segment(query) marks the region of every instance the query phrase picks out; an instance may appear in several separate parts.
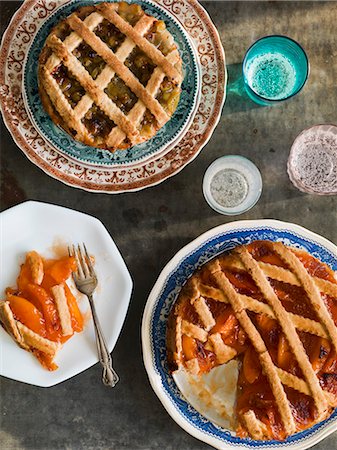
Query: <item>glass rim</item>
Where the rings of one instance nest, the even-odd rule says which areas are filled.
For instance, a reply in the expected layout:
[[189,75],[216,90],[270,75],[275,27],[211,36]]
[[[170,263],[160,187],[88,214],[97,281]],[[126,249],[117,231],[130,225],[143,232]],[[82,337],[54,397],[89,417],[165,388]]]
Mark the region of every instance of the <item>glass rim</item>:
[[[226,154],[228,155],[223,155],[217,158],[209,165],[204,173],[202,184],[202,189],[204,197],[209,206],[215,211],[220,214],[228,216],[235,216],[243,214],[247,212],[255,206],[258,202],[262,194],[263,188],[263,181],[260,169],[257,166],[252,160],[245,156],[237,154]],[[246,161],[251,168],[255,173],[258,179],[258,188],[255,197],[251,203],[247,205],[244,209],[240,209],[237,211],[232,211],[218,203],[213,197],[209,195],[207,187],[209,186],[207,178],[212,168],[227,158],[232,158]],[[209,179],[209,184],[211,181]]]
[[[274,34],[272,35],[267,35],[263,36],[255,41],[247,50],[244,57],[242,65],[242,72],[244,76],[244,82],[253,93],[262,100],[268,102],[273,103],[282,102],[287,100],[298,94],[303,88],[307,81],[309,77],[310,70],[310,66],[309,59],[305,50],[302,45],[292,38],[285,35]],[[302,83],[297,90],[288,96],[284,98],[280,99],[270,99],[259,94],[252,88],[248,84],[245,79],[245,71],[244,69],[248,54],[256,44],[265,39],[271,38],[274,37],[278,37],[292,42],[297,45],[302,52],[305,57],[306,63],[306,74],[304,79]]]

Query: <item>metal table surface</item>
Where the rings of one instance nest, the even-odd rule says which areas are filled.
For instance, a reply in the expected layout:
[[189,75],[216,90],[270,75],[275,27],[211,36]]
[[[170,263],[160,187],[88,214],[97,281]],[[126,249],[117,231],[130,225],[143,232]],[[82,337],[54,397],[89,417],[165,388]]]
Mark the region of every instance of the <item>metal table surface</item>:
[[[209,208],[203,197],[201,186],[203,175],[208,165],[219,156],[227,154],[238,154],[246,156],[256,163],[261,171],[264,185],[261,199],[254,208],[236,219],[274,218],[299,224],[337,243],[337,197],[320,197],[303,194],[292,186],[286,172],[286,163],[291,143],[301,130],[317,123],[336,123],[337,85],[337,35],[336,30],[337,2],[226,2],[202,2],[218,27],[226,53],[229,81],[228,94],[221,120],[213,136],[198,158],[179,174],[159,185],[139,192],[116,195],[94,194],[69,187],[49,177],[27,160],[15,144],[4,126],[1,131],[1,210],[28,199],[33,199],[62,205],[88,213],[101,219],[113,237],[125,259],[134,280],[134,291],[125,323],[113,354],[115,365],[122,380],[113,391],[105,387],[100,382],[101,368],[97,365],[68,381],[49,389],[38,388],[1,378],[0,447],[5,450],[22,449],[204,449],[210,447],[187,435],[168,415],[151,389],[142,361],[140,334],[141,317],[148,294],[163,266],[183,246],[203,232],[215,226],[235,219],[218,214]],[[303,91],[290,101],[274,107],[260,107],[235,93],[235,86],[244,52],[255,39],[268,34],[286,34],[299,41],[307,51],[311,65],[310,78]],[[1,1],[1,30],[4,30],[20,2]],[[337,448],[337,433],[315,446],[315,450],[331,450]]]

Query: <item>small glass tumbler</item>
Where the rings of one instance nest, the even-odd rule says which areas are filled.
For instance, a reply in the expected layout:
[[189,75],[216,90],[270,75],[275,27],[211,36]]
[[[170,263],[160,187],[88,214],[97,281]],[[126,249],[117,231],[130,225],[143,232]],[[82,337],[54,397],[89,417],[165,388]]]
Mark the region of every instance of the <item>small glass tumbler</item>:
[[311,194],[322,195],[337,195],[337,126],[325,124],[326,125],[316,125],[301,132],[297,137],[292,145],[288,161],[287,169],[290,180],[300,191]]
[[297,42],[286,36],[273,35],[264,37],[255,42],[247,51],[243,63],[243,75],[245,87],[248,95],[255,102],[262,105],[271,105],[288,99],[297,94],[303,87],[309,75],[309,62],[306,54],[304,50]]
[[262,180],[261,175],[257,167],[249,160],[243,156],[235,155],[226,155],[215,160],[208,168],[205,173],[203,181],[203,190],[204,196],[209,206],[219,213],[226,215],[236,215],[241,214],[247,211],[255,205],[259,199],[262,191]]

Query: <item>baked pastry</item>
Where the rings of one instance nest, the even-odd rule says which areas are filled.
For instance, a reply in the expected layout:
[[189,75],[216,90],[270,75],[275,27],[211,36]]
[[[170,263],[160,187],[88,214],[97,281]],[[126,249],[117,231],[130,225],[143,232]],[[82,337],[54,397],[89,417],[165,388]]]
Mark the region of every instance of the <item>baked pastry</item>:
[[35,250],[27,253],[25,262],[22,266],[17,281],[18,288],[6,288],[6,299],[0,301],[0,322],[6,331],[10,334],[20,347],[34,354],[41,364],[50,371],[58,368],[53,360],[60,347],[76,332],[81,332],[83,328],[83,318],[77,304],[76,299],[68,286],[66,281],[76,269],[76,261],[74,257],[65,257],[58,260],[44,260]]
[[275,439],[281,440],[328,417],[337,405],[337,283],[333,271],[326,265],[304,251],[288,247],[279,242],[258,241],[234,249],[229,253],[221,255],[205,265],[190,278],[182,289],[169,317],[167,335],[167,352],[169,364],[172,371],[182,368],[192,374],[202,374],[235,358],[239,358],[240,366],[237,387],[236,410],[237,436],[263,440]]
[[176,45],[164,22],[146,14],[138,4],[118,3],[99,3],[95,5],[80,8],[67,18],[59,23],[50,33],[40,55],[38,75],[40,96],[44,107],[54,122],[62,127],[75,139],[88,145],[111,150],[123,149],[148,140],[170,119],[178,105],[182,80],[182,62]]

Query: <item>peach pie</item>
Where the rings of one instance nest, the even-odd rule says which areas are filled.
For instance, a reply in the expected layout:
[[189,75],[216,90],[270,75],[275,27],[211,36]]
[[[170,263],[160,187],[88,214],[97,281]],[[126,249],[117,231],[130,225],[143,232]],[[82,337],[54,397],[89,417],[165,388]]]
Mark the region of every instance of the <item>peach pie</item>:
[[66,257],[56,260],[44,260],[35,250],[26,254],[26,259],[21,268],[17,281],[17,288],[6,288],[6,299],[0,301],[0,321],[5,330],[10,334],[20,347],[32,353],[46,369],[53,371],[58,368],[53,359],[60,348],[74,333],[83,331],[83,318],[78,306],[76,299],[66,281],[76,269],[76,261],[74,257]]
[[189,373],[198,375],[211,371],[214,367],[225,364],[235,357],[239,362],[235,412],[237,436],[263,440],[281,440],[328,417],[337,405],[337,283],[334,273],[328,266],[304,251],[286,246],[279,242],[256,241],[248,245],[239,247],[210,261],[192,276],[183,288],[169,316],[167,342],[168,360],[172,371],[182,368]]
[[178,105],[182,80],[182,61],[175,43],[164,22],[146,14],[138,4],[118,3],[99,3],[95,5],[80,8],[53,29],[47,39],[39,59],[39,89],[42,102],[53,121],[59,125],[77,140],[88,145],[111,150],[124,149],[148,140],[170,119]]

